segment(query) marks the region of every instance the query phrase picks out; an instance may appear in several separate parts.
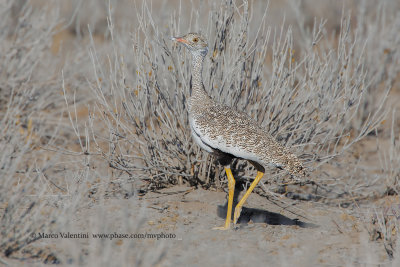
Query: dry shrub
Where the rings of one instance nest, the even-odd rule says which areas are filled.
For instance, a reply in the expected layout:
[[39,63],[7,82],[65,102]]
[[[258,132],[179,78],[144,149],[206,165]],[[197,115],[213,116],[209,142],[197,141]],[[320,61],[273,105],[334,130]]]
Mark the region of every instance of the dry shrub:
[[[94,43],[90,51],[94,71],[90,83],[95,100],[88,123],[97,151],[101,153],[113,168],[127,172],[134,179],[147,182],[148,188],[157,188],[173,184],[185,182],[192,185],[201,184],[208,186],[225,178],[219,167],[214,164],[213,158],[193,143],[188,125],[186,100],[189,96],[190,74],[190,59],[185,51],[177,47],[168,38],[191,31],[202,31],[208,37],[210,50],[205,63],[203,78],[209,94],[218,101],[246,112],[283,144],[289,147],[302,158],[310,172],[331,164],[333,158],[342,157],[354,144],[375,131],[383,121],[387,111],[385,105],[387,96],[399,71],[398,65],[399,52],[391,49],[389,60],[387,47],[397,47],[399,40],[392,37],[399,23],[395,13],[386,9],[384,3],[375,11],[361,12],[355,15],[356,23],[352,22],[347,12],[343,12],[340,30],[333,36],[325,30],[325,21],[315,22],[312,30],[302,31],[302,41],[299,51],[295,51],[292,27],[282,25],[280,29],[267,28],[264,10],[249,10],[246,0],[238,6],[229,0],[205,10],[197,10],[193,7],[191,24],[183,30],[179,20],[183,17],[181,12],[172,16],[168,27],[160,29],[157,19],[145,2],[135,9],[139,26],[128,35],[126,31],[114,27],[112,15],[108,19],[111,42],[107,56],[97,53]],[[319,177],[319,181],[333,197],[354,192],[353,188],[346,186],[346,175],[333,180],[331,175]],[[244,161],[236,161],[235,165],[236,175],[240,177],[251,177],[251,168]],[[273,169],[270,178],[279,182],[286,173],[275,174]],[[372,36],[381,42],[371,42]],[[337,167],[339,163],[335,161],[332,166]],[[204,27],[199,26],[206,19]]]
[[44,196],[48,191],[45,172],[55,162],[42,160],[43,154],[37,150],[42,143],[52,139],[52,131],[47,127],[42,128],[43,122],[39,112],[49,107],[53,98],[51,91],[54,87],[55,82],[50,78],[53,74],[42,66],[53,67],[54,61],[50,61],[49,48],[55,28],[59,22],[56,10],[43,9],[45,12],[33,9],[30,5],[12,1],[7,1],[1,4],[0,13],[1,17],[0,26],[2,30],[0,36],[0,130],[0,147],[1,151],[0,162],[0,202],[2,206],[0,216],[1,225],[0,232],[0,251],[7,256],[11,256],[37,239],[31,234],[49,229],[54,223],[58,213],[49,211]]

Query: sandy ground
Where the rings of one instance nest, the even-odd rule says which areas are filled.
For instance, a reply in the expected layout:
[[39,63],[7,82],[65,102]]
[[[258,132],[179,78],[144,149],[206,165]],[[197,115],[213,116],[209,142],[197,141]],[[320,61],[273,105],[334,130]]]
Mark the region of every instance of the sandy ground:
[[[105,202],[108,212],[120,208],[128,208],[144,214],[144,223],[133,234],[141,234],[146,233],[171,235],[172,238],[148,239],[136,239],[137,246],[161,245],[165,253],[161,258],[160,266],[241,266],[248,264],[252,266],[260,264],[268,266],[332,266],[382,264],[389,263],[384,247],[380,242],[372,242],[368,231],[369,221],[364,221],[366,212],[372,212],[368,205],[355,207],[341,208],[318,203],[289,201],[289,206],[278,200],[272,201],[253,193],[247,202],[237,225],[228,231],[212,230],[213,226],[223,226],[226,209],[226,193],[180,186],[176,186],[156,192],[149,193],[138,199],[110,199]],[[116,232],[122,219],[115,218],[116,224],[113,228]],[[122,242],[117,239],[106,242]]]
[[253,266],[262,263],[268,266],[285,265],[294,265],[301,266],[320,265],[371,264],[384,263],[386,254],[381,245],[369,242],[369,235],[357,215],[363,209],[332,207],[317,203],[305,202],[292,203],[289,207],[276,204],[256,194],[252,194],[244,208],[238,224],[230,230],[224,231],[213,230],[213,226],[222,226],[224,222],[226,196],[225,192],[219,192],[181,187],[174,187],[157,193],[152,193],[143,197],[143,204],[147,205],[148,224],[143,230],[150,232],[162,231],[176,234],[176,239],[167,240],[169,249],[164,260],[168,265],[179,265],[201,266],[212,265],[241,266],[248,264]]

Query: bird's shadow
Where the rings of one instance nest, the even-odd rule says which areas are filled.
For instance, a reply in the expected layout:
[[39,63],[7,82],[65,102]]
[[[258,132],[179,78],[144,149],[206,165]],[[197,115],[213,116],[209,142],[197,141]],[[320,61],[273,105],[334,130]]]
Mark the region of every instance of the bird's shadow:
[[[251,221],[255,223],[265,223],[271,225],[296,225],[303,228],[314,228],[318,227],[318,225],[311,223],[304,222],[298,219],[292,219],[281,214],[267,211],[262,209],[249,208],[243,207],[239,218],[237,223],[242,225],[246,225]],[[218,216],[222,218],[226,218],[227,208],[227,201],[223,206],[219,205],[217,211]],[[234,208],[238,202],[238,198],[241,190],[236,185],[235,187],[234,198],[233,202],[232,219],[233,217]]]

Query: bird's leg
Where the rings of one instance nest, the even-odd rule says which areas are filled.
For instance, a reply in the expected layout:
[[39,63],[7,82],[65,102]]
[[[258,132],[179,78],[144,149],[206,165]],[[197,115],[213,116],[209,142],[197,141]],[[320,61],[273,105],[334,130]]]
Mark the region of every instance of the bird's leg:
[[226,218],[225,225],[221,227],[216,227],[212,229],[219,230],[226,230],[230,229],[231,217],[232,212],[232,208],[234,193],[235,185],[235,181],[230,168],[229,167],[225,167],[226,174],[228,179],[228,189],[229,189],[227,213]]
[[245,194],[236,206],[235,209],[234,213],[234,217],[233,221],[235,225],[237,221],[240,216],[240,215],[242,208],[243,205],[255,187],[259,182],[265,173],[258,171],[255,179],[250,186],[250,187],[246,192]]

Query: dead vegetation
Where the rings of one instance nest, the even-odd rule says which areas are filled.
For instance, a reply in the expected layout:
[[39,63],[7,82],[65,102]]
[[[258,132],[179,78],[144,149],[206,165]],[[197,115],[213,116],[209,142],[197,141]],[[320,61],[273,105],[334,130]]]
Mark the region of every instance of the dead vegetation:
[[[292,148],[307,166],[311,179],[305,183],[284,185],[286,173],[272,170],[257,191],[267,199],[280,202],[285,195],[284,205],[304,200],[332,208],[336,205],[362,210],[358,205],[371,205],[367,213],[360,212],[357,218],[367,230],[371,241],[383,246],[390,261],[395,262],[399,254],[396,249],[398,241],[400,159],[398,110],[394,108],[399,97],[400,45],[400,18],[396,1],[379,2],[367,1],[343,4],[339,18],[326,20],[323,15],[310,19],[312,3],[306,1],[300,5],[295,1],[267,6],[263,1],[225,1],[218,4],[154,3],[169,16],[162,15],[149,3],[113,2],[96,6],[94,1],[75,1],[70,7],[58,0],[46,5],[39,1],[7,1],[0,5],[1,22],[0,47],[0,215],[0,262],[7,263],[12,259],[37,258],[37,262],[72,264],[115,263],[110,255],[118,255],[119,263],[134,262],[138,265],[153,265],[161,262],[168,250],[157,242],[155,255],[149,253],[148,244],[126,239],[121,243],[103,242],[91,239],[79,243],[84,249],[77,248],[75,241],[44,242],[34,234],[42,232],[81,231],[89,224],[91,231],[114,231],[114,220],[105,213],[110,211],[119,218],[118,227],[119,231],[134,232],[143,227],[146,213],[136,210],[139,196],[178,184],[213,189],[225,188],[225,175],[212,157],[194,144],[189,131],[186,102],[189,92],[190,76],[188,55],[170,41],[169,37],[192,31],[202,31],[209,39],[210,48],[203,76],[208,91],[214,99],[248,113],[283,144]],[[246,185],[254,170],[243,161],[236,161],[234,169],[242,185]],[[101,211],[102,205],[129,198],[136,209],[130,210],[122,208]],[[277,17],[276,5],[284,7],[286,16]],[[389,195],[396,200],[387,205],[378,202]],[[78,212],[87,218],[83,221],[75,222]],[[270,27],[272,18],[279,27]],[[190,14],[182,13],[190,8]]]

